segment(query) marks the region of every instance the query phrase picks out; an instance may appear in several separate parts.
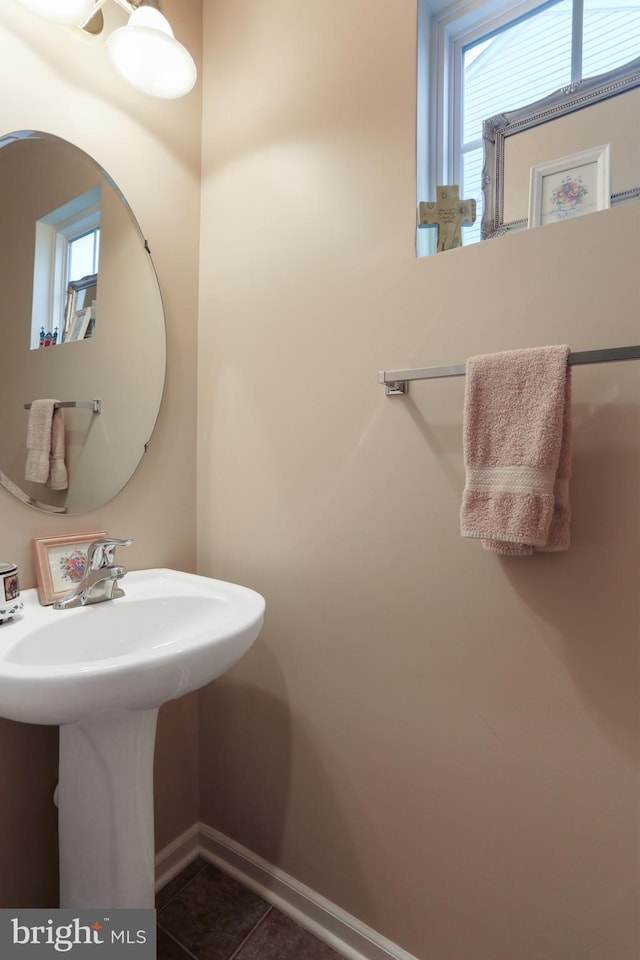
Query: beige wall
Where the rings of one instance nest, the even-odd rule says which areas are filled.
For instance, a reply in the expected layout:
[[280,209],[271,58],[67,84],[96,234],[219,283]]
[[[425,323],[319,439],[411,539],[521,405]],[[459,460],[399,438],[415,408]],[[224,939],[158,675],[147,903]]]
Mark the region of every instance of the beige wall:
[[[0,132],[38,128],[69,140],[93,156],[105,168],[125,194],[148,240],[160,280],[168,327],[168,372],[165,395],[154,440],[135,476],[116,499],[101,509],[77,518],[52,518],[29,508],[0,488],[1,558],[19,562],[23,587],[34,586],[30,538],[102,529],[136,541],[121,558],[130,569],[165,565],[193,571],[195,560],[195,373],[200,155],[200,97],[197,91],[182,101],[155,102],[126,88],[109,67],[101,40],[82,42],[67,29],[45,24],[13,3],[3,3],[0,13],[0,82],[5,93],[0,104]],[[57,868],[55,813],[51,798],[56,779],[57,729],[31,727],[0,720],[0,865],[0,906],[55,905]],[[164,846],[198,817],[195,697],[190,697],[161,710],[156,758],[156,828],[158,847]],[[201,0],[166,0],[164,7],[177,35],[199,60]],[[113,3],[105,11],[110,23],[124,22],[124,13]]]
[[461,443],[463,379],[417,383],[408,398],[385,398],[377,370],[458,362],[475,353],[566,341],[576,350],[638,342],[640,207],[635,204],[418,261],[414,256],[415,3],[362,0],[302,4],[295,0],[209,0],[205,5],[204,145],[199,368],[198,503],[199,567],[203,573],[248,583],[267,597],[266,628],[248,656],[201,695],[201,818],[318,891],[423,960],[637,959],[638,954],[637,725],[639,363],[612,364],[575,369],[574,543],[566,554],[502,560],[458,535],[458,516],[464,480]]

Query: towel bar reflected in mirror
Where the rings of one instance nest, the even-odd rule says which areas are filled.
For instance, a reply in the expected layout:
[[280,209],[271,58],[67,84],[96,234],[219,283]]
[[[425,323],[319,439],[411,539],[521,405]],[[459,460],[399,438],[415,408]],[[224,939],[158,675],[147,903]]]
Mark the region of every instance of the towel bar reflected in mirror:
[[[60,401],[55,403],[55,408],[85,408],[92,409],[94,413],[101,414],[101,400],[97,399],[89,401]],[[30,410],[32,405],[33,404],[29,403],[24,404],[24,409]]]

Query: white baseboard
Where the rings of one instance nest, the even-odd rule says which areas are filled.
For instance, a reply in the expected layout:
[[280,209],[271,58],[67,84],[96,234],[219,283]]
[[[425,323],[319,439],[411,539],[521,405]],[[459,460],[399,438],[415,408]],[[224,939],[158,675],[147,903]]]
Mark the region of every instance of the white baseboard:
[[197,858],[200,852],[199,836],[200,830],[200,824],[196,823],[159,852],[155,858],[155,890],[157,891],[163,887],[193,861]]
[[199,855],[239,881],[308,930],[348,960],[416,960],[416,958],[319,894],[225,835],[203,823],[194,825],[156,856],[156,890],[164,885]]

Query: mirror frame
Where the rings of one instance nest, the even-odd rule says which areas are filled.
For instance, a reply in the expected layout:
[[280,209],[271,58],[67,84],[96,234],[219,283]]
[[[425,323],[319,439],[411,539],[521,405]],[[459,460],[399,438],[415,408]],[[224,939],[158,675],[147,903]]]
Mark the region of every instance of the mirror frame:
[[[484,163],[482,177],[482,188],[484,196],[484,208],[481,229],[482,240],[495,238],[517,230],[527,229],[528,223],[527,218],[504,222],[505,144],[507,138],[522,132],[634,89],[640,86],[640,57],[612,71],[576,82],[560,89],[548,96],[516,110],[498,114],[483,122]],[[611,205],[640,197],[640,184],[611,195]]]

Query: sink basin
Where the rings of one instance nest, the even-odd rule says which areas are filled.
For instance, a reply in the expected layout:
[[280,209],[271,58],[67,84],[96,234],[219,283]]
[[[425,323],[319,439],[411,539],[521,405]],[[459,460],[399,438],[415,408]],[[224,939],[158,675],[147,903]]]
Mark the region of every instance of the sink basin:
[[36,590],[24,590],[22,615],[0,625],[0,717],[30,723],[60,725],[59,781],[57,791],[60,861],[60,906],[64,908],[154,908],[155,859],[153,801],[153,759],[158,708],[165,702],[202,687],[226,671],[248,650],[262,628],[265,604],[259,593],[238,585],[167,569],[130,572],[120,582],[126,595],[110,601],[64,610],[40,606]]
[[262,596],[249,589],[238,585],[167,569],[129,572],[121,582],[126,596],[115,600],[67,610],[56,610],[39,604],[36,590],[23,591],[24,608],[21,616],[0,625],[0,717],[37,724],[68,724],[114,709],[138,710],[152,708],[200,687],[224,672],[248,650],[261,629],[265,605]]

